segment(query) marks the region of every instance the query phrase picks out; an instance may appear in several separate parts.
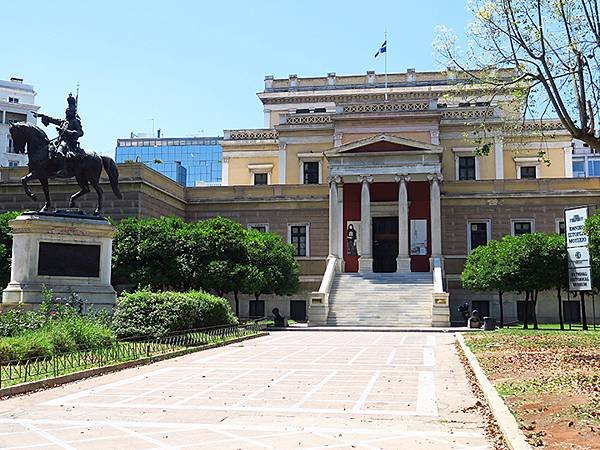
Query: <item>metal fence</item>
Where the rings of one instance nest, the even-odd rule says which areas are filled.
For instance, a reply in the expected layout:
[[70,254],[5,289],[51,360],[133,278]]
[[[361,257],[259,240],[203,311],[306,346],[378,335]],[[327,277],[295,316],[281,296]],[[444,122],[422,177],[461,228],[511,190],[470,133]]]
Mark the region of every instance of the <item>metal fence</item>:
[[0,388],[25,382],[60,376],[82,370],[166,354],[193,347],[203,347],[244,336],[255,334],[266,329],[266,325],[263,321],[250,323],[229,325],[188,330],[156,337],[134,337],[118,341],[109,346],[91,348],[65,353],[4,362],[0,362]]

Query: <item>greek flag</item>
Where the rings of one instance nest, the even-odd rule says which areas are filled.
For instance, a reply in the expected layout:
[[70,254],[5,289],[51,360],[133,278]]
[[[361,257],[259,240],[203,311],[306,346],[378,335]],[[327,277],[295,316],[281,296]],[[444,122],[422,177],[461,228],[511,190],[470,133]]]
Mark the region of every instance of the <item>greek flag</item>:
[[387,40],[385,40],[378,51],[376,53],[374,57],[376,58],[378,56],[383,53],[386,53]]

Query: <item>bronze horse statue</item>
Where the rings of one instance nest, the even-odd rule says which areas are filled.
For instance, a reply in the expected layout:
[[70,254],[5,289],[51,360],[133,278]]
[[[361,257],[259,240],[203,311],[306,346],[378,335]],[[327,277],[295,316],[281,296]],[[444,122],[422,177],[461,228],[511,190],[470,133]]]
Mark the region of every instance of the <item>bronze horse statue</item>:
[[118,167],[112,158],[98,155],[94,152],[85,151],[84,155],[70,158],[67,165],[68,169],[66,173],[62,170],[64,166],[59,158],[63,158],[56,150],[56,144],[50,140],[42,129],[34,125],[23,122],[12,123],[9,129],[16,153],[28,153],[28,161],[29,173],[21,179],[25,194],[35,201],[37,196],[29,189],[28,181],[32,179],[38,179],[42,186],[45,197],[45,203],[39,212],[45,212],[52,206],[49,191],[48,180],[54,178],[68,178],[75,177],[80,189],[70,197],[69,208],[75,208],[75,200],[90,192],[89,184],[93,187],[97,194],[98,202],[94,215],[101,215],[103,203],[103,191],[99,184],[101,172],[103,167],[108,176],[112,190],[116,197],[121,200],[122,196],[118,186]]

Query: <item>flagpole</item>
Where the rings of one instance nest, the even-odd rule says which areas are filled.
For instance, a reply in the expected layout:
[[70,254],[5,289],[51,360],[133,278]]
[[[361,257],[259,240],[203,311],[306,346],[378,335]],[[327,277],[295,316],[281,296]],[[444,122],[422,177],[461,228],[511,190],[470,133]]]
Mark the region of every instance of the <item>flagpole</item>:
[[384,40],[386,44],[386,49],[384,57],[385,75],[385,79],[384,77],[385,83],[385,91],[384,98],[387,103],[388,97],[388,85],[387,64],[387,31],[385,31]]

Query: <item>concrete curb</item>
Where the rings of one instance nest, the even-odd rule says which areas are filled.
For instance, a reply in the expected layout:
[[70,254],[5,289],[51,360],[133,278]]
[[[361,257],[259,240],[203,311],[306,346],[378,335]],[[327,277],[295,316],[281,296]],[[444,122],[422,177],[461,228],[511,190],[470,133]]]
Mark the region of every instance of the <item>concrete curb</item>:
[[468,332],[481,332],[483,329],[477,329],[454,327],[456,328],[440,327],[375,327],[323,326],[306,326],[302,327],[301,326],[291,326],[282,328],[280,327],[267,327],[268,331],[295,331],[302,332],[311,331],[334,332],[346,331],[351,332],[426,332],[445,333]]
[[151,364],[160,361],[186,355],[192,353],[219,347],[269,335],[269,332],[261,332],[256,334],[237,338],[224,342],[212,344],[200,347],[194,347],[173,352],[112,365],[88,369],[60,376],[16,385],[0,389],[0,398],[5,399],[17,395],[29,393],[38,390],[54,387],[75,381],[87,378],[106,374],[138,366]]
[[466,358],[476,378],[480,388],[493,414],[504,437],[506,442],[511,450],[531,450],[532,448],[528,443],[515,418],[481,368],[474,354],[467,346],[461,333],[456,333],[457,339]]

